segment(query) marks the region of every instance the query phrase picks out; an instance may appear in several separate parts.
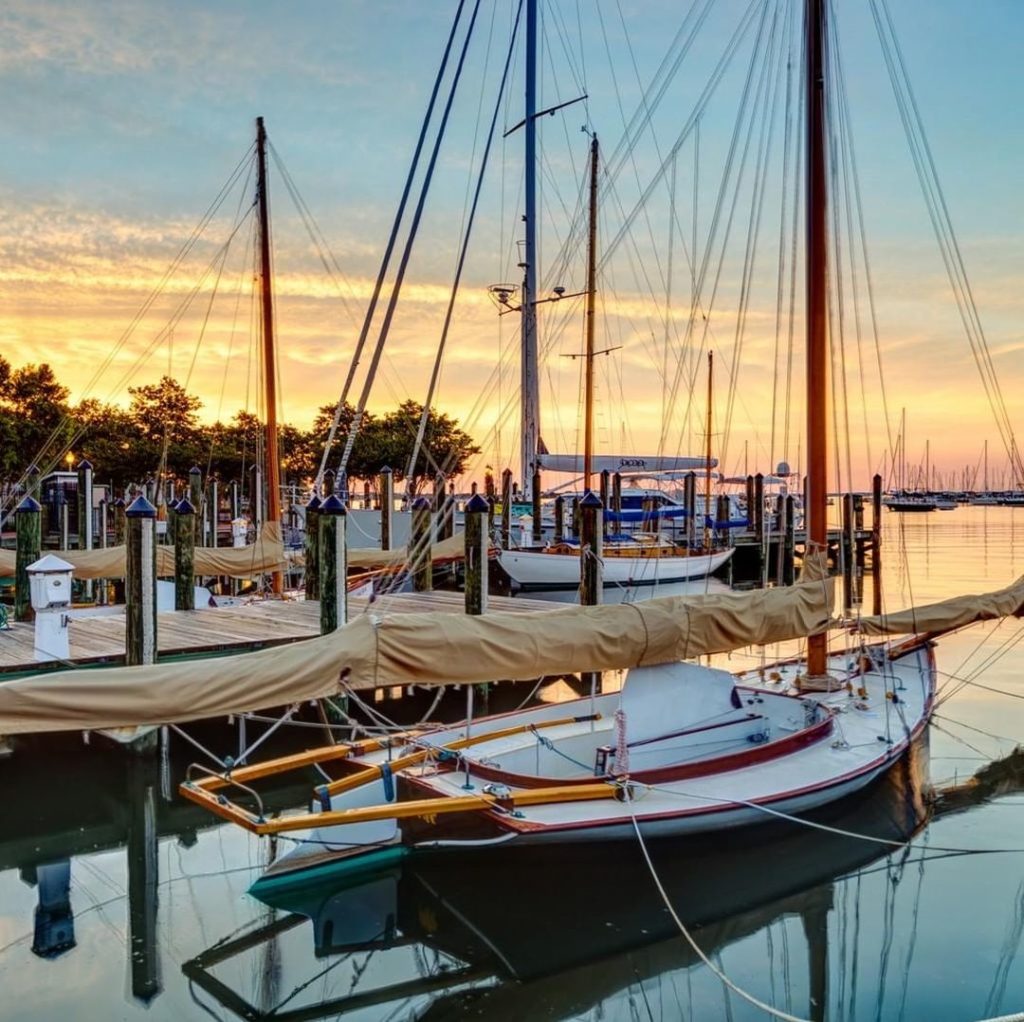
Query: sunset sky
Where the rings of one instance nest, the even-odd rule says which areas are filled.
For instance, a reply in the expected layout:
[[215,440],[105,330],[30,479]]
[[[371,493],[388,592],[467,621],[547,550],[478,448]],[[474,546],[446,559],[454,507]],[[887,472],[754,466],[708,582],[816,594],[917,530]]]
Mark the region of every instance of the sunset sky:
[[[49,361],[73,396],[127,403],[127,387],[170,373],[201,397],[210,420],[258,404],[251,322],[251,232],[243,225],[222,262],[218,253],[253,192],[246,168],[201,239],[130,333],[135,317],[251,144],[257,114],[338,264],[328,277],[272,158],[271,175],[283,414],[300,425],[339,396],[456,6],[455,0],[295,0],[291,3],[7,0],[0,10],[0,207],[0,352],[14,364]],[[796,464],[803,444],[801,400],[793,396],[788,431],[782,420],[785,380],[778,382],[774,433],[772,415],[785,75],[781,60],[770,137],[756,112],[729,238],[709,235],[756,31],[798,34],[781,5],[756,3],[752,23],[699,125],[699,163],[693,133],[604,267],[599,282],[601,347],[617,347],[598,367],[598,442],[608,454],[698,453],[703,444],[706,349],[715,352],[714,445],[729,472],[764,470],[783,457]],[[887,0],[1010,418],[1016,427],[1024,411],[1024,229],[1021,41],[1024,7],[1016,0]],[[859,176],[891,425],[907,407],[909,461],[921,460],[926,439],[941,471],[977,464],[987,437],[994,484],[1006,458],[932,232],[866,2],[838,5],[840,48]],[[543,0],[543,107],[588,94],[589,100],[543,120],[543,287],[583,288],[583,247],[570,245],[562,269],[556,258],[572,223],[578,232],[588,125],[610,159],[691,4],[677,0]],[[460,420],[484,448],[478,465],[517,466],[517,316],[498,316],[487,285],[519,281],[521,133],[500,137],[522,117],[521,47],[485,183],[435,404]],[[484,0],[370,408],[385,411],[407,397],[423,401],[515,10],[514,0]],[[602,188],[601,243],[608,246],[671,147],[748,3],[718,0],[634,150]],[[837,445],[843,473],[850,463],[856,486],[881,467],[888,444],[868,308],[863,305],[859,358],[850,302],[844,306],[850,442]],[[572,452],[578,444],[578,373],[583,311],[565,299],[542,315],[542,432],[549,448]],[[741,351],[735,340],[760,145],[772,137]],[[662,395],[690,319],[694,211],[698,260],[709,254],[709,270],[675,401]],[[802,349],[797,345],[792,389],[802,389]],[[195,290],[193,303],[168,332],[173,311]],[[676,231],[670,231],[670,182],[675,179]]]

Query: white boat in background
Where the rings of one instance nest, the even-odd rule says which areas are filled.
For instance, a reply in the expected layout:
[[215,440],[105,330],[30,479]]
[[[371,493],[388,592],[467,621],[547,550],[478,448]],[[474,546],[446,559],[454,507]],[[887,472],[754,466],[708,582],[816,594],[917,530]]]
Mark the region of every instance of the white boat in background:
[[[699,549],[690,550],[654,535],[638,534],[626,540],[605,543],[602,550],[603,582],[604,586],[625,585],[632,586],[651,585],[690,580],[707,577],[723,566],[734,553],[734,547],[706,552]],[[539,550],[500,550],[499,563],[512,580],[525,589],[565,589],[575,587],[580,581],[580,546],[562,542]]]

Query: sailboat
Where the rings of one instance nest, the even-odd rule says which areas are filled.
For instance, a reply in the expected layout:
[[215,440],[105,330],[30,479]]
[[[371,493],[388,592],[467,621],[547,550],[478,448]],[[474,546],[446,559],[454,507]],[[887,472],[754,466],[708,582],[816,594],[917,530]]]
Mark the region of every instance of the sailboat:
[[[598,535],[595,551],[560,538],[540,549],[504,549],[499,552],[499,563],[507,575],[523,589],[568,589],[580,584],[582,560],[592,555],[602,560],[603,585],[645,586],[705,578],[721,568],[733,554],[734,548],[712,546],[710,529],[705,528],[700,531],[705,541],[700,545],[682,545],[656,531],[617,535],[613,539]],[[594,411],[594,338],[597,254],[596,250],[599,149],[598,138],[595,132],[591,137],[590,154],[588,261],[586,300],[586,349],[584,353],[584,430],[583,481],[585,493],[591,493],[594,470],[593,433]],[[711,480],[710,426],[707,439],[709,449],[705,461],[706,479]],[[710,490],[705,491],[705,521],[709,518]],[[693,459],[673,459],[688,464]],[[709,419],[710,415],[710,370],[709,366]]]
[[[207,717],[331,696],[353,698],[388,685],[464,686],[467,716],[460,725],[379,734],[264,763],[218,771],[196,768],[179,789],[181,795],[258,836],[287,835],[293,846],[266,874],[280,886],[303,883],[324,873],[352,873],[420,853],[587,843],[730,830],[828,805],[864,788],[895,764],[930,723],[935,693],[934,637],[974,622],[1023,613],[1024,578],[1001,590],[858,620],[858,635],[829,649],[828,631],[848,623],[832,621],[834,585],[824,569],[828,467],[827,271],[823,0],[807,0],[807,386],[808,489],[805,509],[808,549],[799,584],[750,592],[659,598],[639,603],[459,617],[436,613],[359,616],[338,630],[304,643],[220,660],[214,679],[184,663],[70,673],[0,686],[0,732],[82,729]],[[498,679],[523,680],[583,673],[596,676],[589,698],[475,718],[472,711],[474,684]],[[331,778],[312,792],[312,809],[271,817],[254,786],[264,778],[315,763]],[[792,640],[806,640],[806,653],[737,675],[696,662],[702,657]],[[628,671],[620,691],[601,691],[600,672]],[[895,644],[869,636],[905,636]]]

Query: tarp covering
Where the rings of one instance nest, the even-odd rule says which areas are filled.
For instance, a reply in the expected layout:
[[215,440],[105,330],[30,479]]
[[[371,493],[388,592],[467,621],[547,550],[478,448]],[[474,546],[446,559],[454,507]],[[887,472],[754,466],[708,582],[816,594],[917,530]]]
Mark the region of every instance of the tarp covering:
[[860,632],[872,634],[943,633],[980,621],[997,619],[1009,616],[1024,617],[1024,575],[1011,585],[993,592],[960,596],[919,607],[913,607],[892,613],[861,618],[856,627]]
[[182,721],[281,705],[340,693],[342,682],[358,690],[397,684],[459,684],[501,679],[521,679],[670,662],[755,645],[802,637],[827,628],[833,601],[833,581],[819,579],[789,587],[748,592],[657,598],[639,603],[472,616],[437,612],[401,614],[382,619],[365,613],[332,634],[272,649],[207,661],[68,671],[0,683],[0,733],[88,729]]
[[[378,548],[350,548],[347,552],[348,564],[349,568],[372,569],[390,567],[400,567],[409,563],[409,551],[407,545],[390,550],[384,551]],[[458,559],[464,557],[465,535],[460,532],[447,539],[433,544],[431,548],[432,561]]]
[[[287,563],[281,537],[281,525],[275,521],[264,524],[255,542],[244,547],[194,548],[194,571],[197,576],[223,576],[245,579],[287,568]],[[126,549],[124,544],[101,549],[85,550],[76,549],[53,551],[73,566],[75,579],[123,578],[126,570]],[[173,545],[158,545],[156,551],[158,576],[169,577],[175,574]],[[15,551],[0,550],[0,575],[13,575],[15,571]]]

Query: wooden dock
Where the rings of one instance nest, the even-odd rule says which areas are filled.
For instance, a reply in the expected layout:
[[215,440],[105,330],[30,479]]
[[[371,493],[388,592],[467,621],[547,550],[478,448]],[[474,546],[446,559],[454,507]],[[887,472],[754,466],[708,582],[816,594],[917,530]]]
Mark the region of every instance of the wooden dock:
[[[319,602],[300,599],[266,600],[236,606],[159,614],[158,618],[157,641],[161,656],[213,655],[250,651],[309,638],[319,635]],[[61,667],[123,663],[125,650],[125,620],[122,612],[74,618],[69,625],[71,657],[63,663],[35,661],[34,654],[34,625],[13,622],[9,629],[0,630],[0,676]],[[425,593],[393,594],[374,600],[373,613],[385,615],[431,611],[458,614],[465,613],[465,597],[459,592],[434,591]],[[488,610],[526,613],[565,605],[490,595]],[[353,618],[367,610],[367,598],[349,597],[349,614]]]

